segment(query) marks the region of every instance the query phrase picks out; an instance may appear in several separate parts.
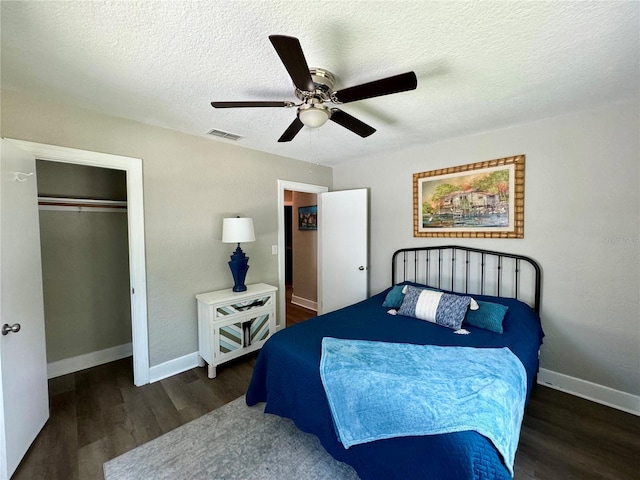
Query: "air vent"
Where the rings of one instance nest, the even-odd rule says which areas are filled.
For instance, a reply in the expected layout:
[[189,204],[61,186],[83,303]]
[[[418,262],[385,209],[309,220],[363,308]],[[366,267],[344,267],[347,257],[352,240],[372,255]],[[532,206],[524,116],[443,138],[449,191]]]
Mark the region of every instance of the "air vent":
[[244,137],[242,137],[242,136],[227,132],[215,129],[213,129],[209,131],[208,130],[207,135],[210,135],[235,141],[237,141]]

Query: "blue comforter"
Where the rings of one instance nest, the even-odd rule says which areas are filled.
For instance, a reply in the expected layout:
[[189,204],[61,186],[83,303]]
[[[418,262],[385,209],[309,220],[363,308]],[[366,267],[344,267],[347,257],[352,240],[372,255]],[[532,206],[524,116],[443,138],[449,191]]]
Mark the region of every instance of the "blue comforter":
[[521,361],[527,373],[527,400],[538,369],[538,352],[543,335],[538,317],[532,309],[518,300],[474,295],[476,299],[505,304],[509,309],[503,323],[504,334],[498,334],[471,326],[462,325],[470,331],[470,335],[455,335],[451,329],[409,317],[388,315],[383,303],[387,290],[358,304],[311,319],[280,331],[270,338],[263,347],[258,357],[246,398],[248,406],[266,401],[265,412],[292,419],[301,430],[315,434],[328,452],[338,460],[352,465],[363,480],[386,479],[510,479],[511,475],[491,441],[477,432],[469,431],[423,436],[411,436],[382,439],[345,448],[337,438],[327,398],[320,377],[321,346],[323,337],[428,345],[509,348]]

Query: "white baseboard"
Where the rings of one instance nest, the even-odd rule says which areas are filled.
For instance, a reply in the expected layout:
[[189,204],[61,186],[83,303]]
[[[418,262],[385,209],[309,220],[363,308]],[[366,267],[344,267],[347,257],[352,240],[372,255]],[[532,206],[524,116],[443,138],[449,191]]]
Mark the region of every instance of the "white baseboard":
[[197,351],[192,353],[182,356],[155,366],[150,367],[150,383],[153,383],[196,367],[203,366],[203,363]]
[[298,306],[312,310],[317,312],[318,308],[317,307],[317,301],[314,301],[307,299],[294,295],[292,295],[291,303]]
[[636,415],[640,416],[640,396],[634,395],[570,376],[540,368],[538,374],[538,384],[546,386],[601,404]]
[[47,375],[49,379],[72,373],[89,368],[131,356],[133,353],[132,343],[125,344],[82,355],[48,363],[47,368]]

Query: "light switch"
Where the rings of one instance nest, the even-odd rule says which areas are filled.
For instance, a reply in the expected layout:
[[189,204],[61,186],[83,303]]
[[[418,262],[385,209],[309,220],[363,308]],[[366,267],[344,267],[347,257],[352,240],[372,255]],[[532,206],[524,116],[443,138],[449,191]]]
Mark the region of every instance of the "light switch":
[[272,255],[277,255],[278,253],[278,249],[277,245],[272,245],[271,247]]

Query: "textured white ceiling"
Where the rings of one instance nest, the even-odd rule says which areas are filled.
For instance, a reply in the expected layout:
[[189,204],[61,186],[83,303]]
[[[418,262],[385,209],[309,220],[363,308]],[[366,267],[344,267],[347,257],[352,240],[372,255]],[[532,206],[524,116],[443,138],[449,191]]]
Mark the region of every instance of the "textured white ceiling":
[[[309,2],[276,0],[254,1],[1,1],[2,87],[35,93],[110,114],[201,136],[213,128],[244,136],[237,145],[330,166],[373,153],[465,135],[637,96],[639,89],[639,3],[635,1],[473,1],[335,1]],[[304,128],[291,143],[276,143],[295,116],[295,109],[275,108],[216,110],[209,105],[212,100],[296,100],[292,83],[267,36],[281,33],[299,38],[309,66],[326,68],[337,75],[338,89],[413,70],[418,75],[418,90],[343,105],[341,109],[378,129],[365,140],[332,122],[316,130]]]

